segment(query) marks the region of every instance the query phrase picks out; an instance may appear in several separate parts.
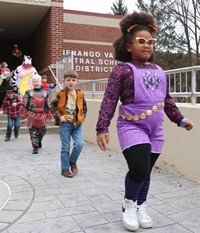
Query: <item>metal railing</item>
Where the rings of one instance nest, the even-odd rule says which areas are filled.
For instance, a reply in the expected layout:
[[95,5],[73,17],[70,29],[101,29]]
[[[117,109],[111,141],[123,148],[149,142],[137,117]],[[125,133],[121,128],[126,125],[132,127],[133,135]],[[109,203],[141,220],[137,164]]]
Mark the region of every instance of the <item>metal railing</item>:
[[[168,82],[169,92],[172,97],[174,97],[176,102],[189,102],[192,104],[196,104],[197,102],[197,97],[200,97],[200,66],[190,66],[192,67],[188,67],[170,70],[166,70],[165,72],[167,76]],[[86,97],[97,98],[102,98],[103,95],[107,85],[108,79],[106,78],[107,79],[88,80],[80,82],[79,81],[78,88],[79,88],[84,91]]]

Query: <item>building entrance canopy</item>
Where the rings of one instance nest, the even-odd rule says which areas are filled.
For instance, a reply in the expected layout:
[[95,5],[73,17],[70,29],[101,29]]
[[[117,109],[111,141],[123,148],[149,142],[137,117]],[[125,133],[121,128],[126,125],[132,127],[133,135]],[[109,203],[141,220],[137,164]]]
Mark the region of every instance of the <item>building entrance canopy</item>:
[[0,39],[13,39],[24,40],[29,39],[32,34],[39,24],[42,19],[45,15],[51,6],[51,0],[0,0]]

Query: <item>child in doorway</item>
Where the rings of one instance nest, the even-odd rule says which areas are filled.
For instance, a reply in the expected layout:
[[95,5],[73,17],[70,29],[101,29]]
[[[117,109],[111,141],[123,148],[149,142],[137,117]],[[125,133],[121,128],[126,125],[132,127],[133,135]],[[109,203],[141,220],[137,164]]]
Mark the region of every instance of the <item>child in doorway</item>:
[[43,74],[45,75],[40,76],[42,77],[42,86],[45,91],[49,90],[50,89],[54,89],[56,86],[57,85],[56,82],[52,83],[48,83],[47,81],[48,81],[47,75]]
[[42,80],[40,75],[35,75],[32,77],[32,81],[33,89],[29,90],[27,90],[22,100],[23,107],[22,114],[23,119],[27,119],[27,126],[29,129],[30,138],[33,149],[33,154],[38,154],[38,149],[43,147],[42,146],[42,140],[47,131],[46,126],[47,128],[47,121],[51,120],[51,114],[49,110],[49,109],[51,98],[48,91],[46,91],[41,87]]
[[19,95],[15,95],[14,90],[12,86],[8,86],[6,96],[0,109],[0,115],[3,114],[3,111],[7,110],[7,125],[6,136],[5,141],[10,141],[12,130],[13,125],[14,127],[14,137],[17,138],[18,138],[19,131],[20,125],[20,111],[22,104],[18,96]]
[[10,84],[11,83],[11,79],[12,73],[8,67],[8,66],[7,62],[2,62],[0,66],[0,108],[6,95],[6,90],[7,88]]
[[[77,161],[80,154],[84,145],[84,142],[82,132],[82,124],[86,116],[87,110],[86,102],[84,98],[84,93],[76,88],[78,81],[78,75],[76,71],[70,69],[64,72],[64,84],[65,88],[57,93],[56,99],[52,101],[51,107],[51,111],[55,118],[57,125],[60,125],[61,154],[61,175],[70,178],[74,175],[78,173]],[[70,154],[70,146],[71,136],[74,142],[72,150]]]
[[109,133],[108,128],[115,111],[119,98],[122,104],[119,107],[119,114],[117,122],[117,132],[122,152],[127,162],[128,167],[128,171],[125,178],[125,193],[122,204],[123,209],[122,218],[124,224],[127,229],[131,231],[136,231],[139,227],[144,228],[151,228],[153,225],[153,220],[146,214],[146,202],[150,184],[150,174],[155,163],[161,153],[164,142],[163,124],[164,111],[171,121],[188,130],[193,129],[193,122],[183,116],[180,112],[175,103],[169,94],[166,76],[162,68],[153,63],[154,47],[156,43],[155,35],[157,31],[157,27],[154,19],[151,14],[144,12],[134,12],[126,16],[120,21],[121,32],[121,36],[113,43],[115,55],[115,59],[121,62],[113,70],[110,75],[100,110],[96,129],[97,133],[97,141],[99,146],[102,150],[106,150],[109,139]]
[[4,73],[8,73],[9,78],[11,76],[10,72],[11,73],[10,69],[8,67],[7,61],[6,63],[5,61],[1,63],[0,71],[0,75]]

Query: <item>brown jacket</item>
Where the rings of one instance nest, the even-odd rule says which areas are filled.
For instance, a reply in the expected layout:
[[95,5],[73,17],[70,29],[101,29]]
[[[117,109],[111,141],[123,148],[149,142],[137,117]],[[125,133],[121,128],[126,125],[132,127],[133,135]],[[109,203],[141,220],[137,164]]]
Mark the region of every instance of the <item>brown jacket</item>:
[[[52,102],[50,108],[50,109],[55,119],[55,123],[56,125],[60,125],[60,118],[61,116],[66,114],[66,105],[68,97],[68,89],[66,88],[58,92],[56,97]],[[84,97],[84,93],[80,90],[77,89],[76,92],[77,96],[76,105],[77,110],[76,119],[74,123],[73,123],[75,127],[77,127],[81,125],[84,120],[86,116],[87,111],[87,107],[86,102]]]

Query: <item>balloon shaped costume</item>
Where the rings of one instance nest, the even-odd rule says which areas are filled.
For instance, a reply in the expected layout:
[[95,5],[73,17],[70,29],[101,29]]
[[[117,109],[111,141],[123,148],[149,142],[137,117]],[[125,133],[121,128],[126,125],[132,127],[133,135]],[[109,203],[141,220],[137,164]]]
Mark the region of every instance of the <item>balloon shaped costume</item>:
[[38,74],[37,70],[32,65],[32,59],[28,56],[24,56],[24,59],[22,65],[18,66],[15,70],[14,72],[12,85],[15,89],[17,87],[20,97],[22,98],[26,91],[27,90],[33,89],[32,82],[32,76]]

